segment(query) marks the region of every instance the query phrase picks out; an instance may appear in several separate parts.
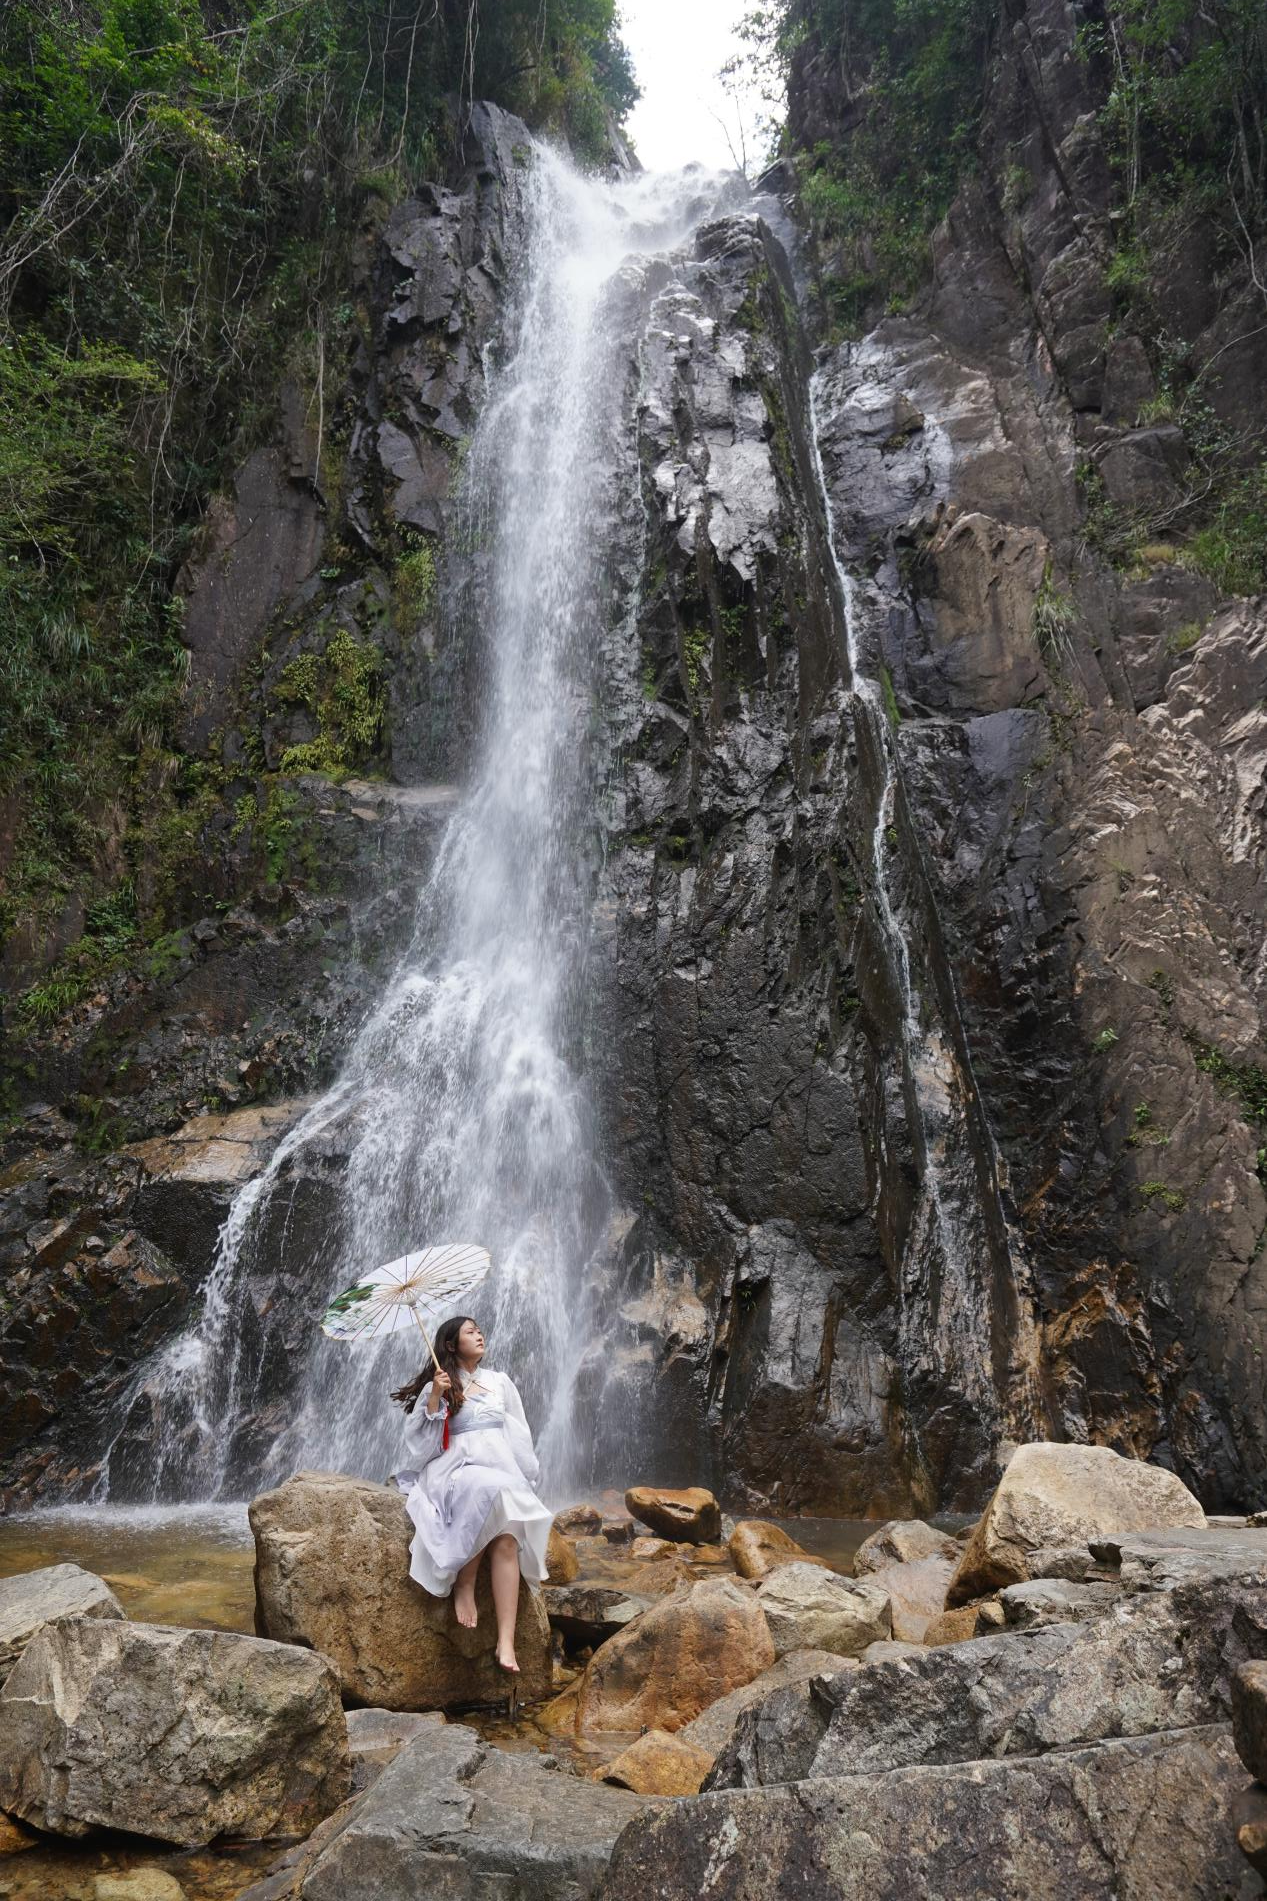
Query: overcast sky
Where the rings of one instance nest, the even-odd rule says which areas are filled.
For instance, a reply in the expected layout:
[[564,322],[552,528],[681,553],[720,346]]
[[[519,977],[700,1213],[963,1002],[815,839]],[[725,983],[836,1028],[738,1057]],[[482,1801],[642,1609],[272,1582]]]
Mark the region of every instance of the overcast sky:
[[[721,119],[729,130],[736,154],[741,150],[735,101],[723,91],[716,74],[738,46],[734,30],[752,0],[621,0],[622,34],[631,52],[642,97],[628,120],[628,128],[642,162],[649,170],[674,169],[695,159],[709,166],[728,167],[734,162]],[[748,100],[744,108],[750,158],[754,155],[753,104]]]

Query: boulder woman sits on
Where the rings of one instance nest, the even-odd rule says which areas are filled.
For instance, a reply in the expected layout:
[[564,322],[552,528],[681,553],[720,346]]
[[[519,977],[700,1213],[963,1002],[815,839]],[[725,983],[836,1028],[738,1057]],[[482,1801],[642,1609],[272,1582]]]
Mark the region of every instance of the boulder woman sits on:
[[533,1490],[540,1474],[520,1395],[508,1375],[481,1368],[486,1343],[476,1320],[461,1315],[443,1322],[434,1339],[438,1370],[430,1366],[392,1396],[406,1408],[405,1445],[411,1469],[396,1474],[416,1531],[411,1546],[410,1576],[434,1597],[453,1595],[458,1623],[473,1629],[477,1622],[475,1584],[483,1553],[488,1551],[497,1627],[496,1661],[512,1677],[518,1674],[515,1635],[520,1574],[531,1583],[544,1580],[552,1516]]

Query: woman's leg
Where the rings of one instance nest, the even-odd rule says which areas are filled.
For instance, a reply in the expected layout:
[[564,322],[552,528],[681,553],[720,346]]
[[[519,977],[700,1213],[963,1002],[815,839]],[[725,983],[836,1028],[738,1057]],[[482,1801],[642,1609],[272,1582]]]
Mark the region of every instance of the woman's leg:
[[491,1584],[497,1621],[497,1658],[503,1665],[518,1671],[514,1640],[518,1604],[520,1571],[517,1539],[511,1534],[502,1532],[493,1540],[490,1549]]
[[475,1599],[476,1577],[483,1554],[483,1550],[468,1561],[457,1574],[453,1589],[455,1612],[459,1624],[468,1628],[475,1628],[477,1624],[477,1611]]

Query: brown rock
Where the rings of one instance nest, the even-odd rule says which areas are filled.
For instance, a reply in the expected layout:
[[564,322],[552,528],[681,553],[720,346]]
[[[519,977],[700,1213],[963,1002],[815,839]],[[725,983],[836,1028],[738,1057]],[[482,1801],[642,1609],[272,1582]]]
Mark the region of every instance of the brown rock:
[[[838,1674],[862,1666],[858,1660],[819,1650],[791,1651],[756,1678],[713,1703],[680,1732],[681,1738],[715,1757],[730,1740],[736,1724],[745,1711],[760,1705],[777,1690],[807,1682],[813,1677]],[[864,1662],[878,1649],[910,1650],[910,1646],[874,1644],[864,1656]]]
[[602,1513],[594,1506],[579,1503],[555,1515],[555,1528],[565,1535],[575,1538],[600,1535],[603,1521]]
[[944,1611],[927,1624],[923,1640],[925,1646],[932,1647],[969,1641],[977,1635],[978,1612],[984,1599],[967,1605]]
[[0,1814],[0,1858],[17,1854],[37,1845],[40,1839],[37,1833],[7,1815]]
[[776,1661],[768,1625],[754,1594],[734,1578],[704,1580],[661,1601],[595,1652],[581,1679],[543,1713],[549,1727],[572,1730],[579,1735],[630,1734],[651,1726],[675,1732],[719,1698],[756,1677]]
[[579,1574],[579,1560],[575,1545],[569,1538],[559,1531],[556,1523],[551,1529],[548,1542],[546,1565],[548,1582],[556,1586],[573,1582]]
[[664,1796],[696,1795],[714,1760],[713,1754],[661,1729],[651,1729],[598,1771],[598,1779],[610,1785],[645,1795]]
[[653,1562],[663,1558],[676,1556],[679,1548],[678,1543],[673,1540],[649,1536],[635,1536],[629,1547],[629,1556],[640,1562]]
[[737,1523],[729,1541],[729,1552],[736,1571],[741,1577],[761,1581],[780,1564],[794,1562],[821,1563],[825,1561],[814,1558],[778,1526],[762,1520],[745,1520]]
[[1234,1797],[1230,1806],[1230,1818],[1238,1847],[1259,1875],[1267,1881],[1267,1790],[1259,1782],[1250,1782]]
[[[413,1529],[401,1494],[394,1488],[335,1474],[301,1474],[251,1503],[250,1518],[256,1545],[256,1624],[260,1634],[307,1646],[329,1657],[339,1671],[344,1694],[358,1702],[394,1710],[446,1709],[505,1699],[506,1683],[494,1660],[495,1624],[487,1564],[481,1568],[477,1590],[478,1627],[471,1631],[458,1625],[450,1599],[433,1599],[408,1577],[408,1551]],[[521,1584],[516,1646],[521,1669],[520,1695],[530,1699],[547,1696],[552,1688],[549,1626],[540,1594]]]
[[892,1634],[895,1639],[914,1644],[923,1644],[928,1625],[943,1614],[947,1590],[954,1568],[952,1560],[945,1557],[927,1557],[920,1560],[894,1564],[868,1572],[866,1581],[888,1592],[891,1602]]
[[1233,1735],[1236,1748],[1244,1765],[1259,1782],[1267,1783],[1267,1661],[1253,1660],[1242,1663],[1231,1678]]
[[1018,1447],[962,1554],[946,1595],[947,1609],[1029,1578],[1028,1554],[1039,1548],[1086,1543],[1098,1533],[1204,1526],[1206,1517],[1197,1501],[1175,1474],[1098,1446],[1036,1442]]
[[866,1539],[854,1556],[854,1574],[859,1577],[891,1567],[931,1559],[948,1559],[953,1563],[960,1556],[959,1547],[953,1538],[920,1520],[886,1522]]
[[717,1543],[721,1534],[721,1516],[719,1504],[712,1493],[702,1488],[672,1490],[650,1487],[635,1487],[625,1493],[625,1505],[632,1515],[662,1537],[699,1544]]

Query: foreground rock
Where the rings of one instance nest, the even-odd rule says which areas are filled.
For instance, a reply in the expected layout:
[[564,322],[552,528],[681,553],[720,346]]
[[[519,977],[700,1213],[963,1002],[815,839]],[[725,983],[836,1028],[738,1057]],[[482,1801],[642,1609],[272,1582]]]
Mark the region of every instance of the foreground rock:
[[1017,1762],[990,1761],[817,1781],[762,1791],[719,1792],[670,1805],[630,1826],[617,1845],[601,1901],[696,1901],[888,1901],[964,1901],[967,1896],[1013,1901],[1059,1896],[1075,1901],[1248,1901],[1260,1893],[1258,1878],[1239,1853],[1227,1818],[1230,1800],[1245,1778],[1225,1725],[1155,1735]]
[[737,1523],[728,1543],[730,1558],[738,1575],[747,1579],[761,1581],[780,1565],[792,1562],[824,1563],[816,1560],[779,1527],[763,1520],[744,1520]]
[[1120,1595],[1119,1587],[1111,1583],[1099,1581],[1081,1582],[1042,1578],[1008,1587],[1000,1595],[1006,1626],[1019,1629],[1037,1628],[1048,1624],[1092,1621],[1107,1614]]
[[230,1633],[184,1630],[112,1620],[73,1618],[49,1625],[31,1642],[0,1695],[0,1807],[48,1832],[78,1837],[93,1825],[135,1832],[184,1846],[203,1845],[223,1833],[253,1838],[309,1832],[345,1798],[351,1786],[347,1731],[333,1666],[310,1652]]
[[1205,1516],[1200,1504],[1174,1474],[1099,1446],[1034,1443],[1017,1448],[959,1560],[946,1598],[950,1608],[1029,1577],[1028,1554],[1040,1548],[1087,1543],[1098,1534],[1181,1527],[1204,1528]]
[[645,1795],[678,1797],[696,1794],[713,1763],[713,1754],[688,1741],[684,1735],[654,1729],[648,1731],[604,1767],[598,1774],[604,1783]]
[[927,1650],[923,1655],[842,1674],[779,1692],[740,1718],[711,1778],[711,1786],[756,1787],[809,1777],[857,1774],[993,1756],[1036,1755],[1120,1737],[1227,1720],[1231,1705],[1230,1677],[1248,1653],[1267,1657],[1267,1585],[1193,1587],[1127,1601],[1111,1616],[1090,1625],[1060,1624]]
[[775,1662],[775,1646],[756,1594],[732,1578],[717,1578],[698,1583],[659,1602],[595,1653],[579,1682],[552,1703],[544,1716],[551,1727],[580,1735],[635,1734],[647,1727],[675,1732],[728,1692],[750,1682]]
[[677,1491],[650,1487],[635,1487],[625,1493],[625,1506],[632,1516],[663,1538],[697,1544],[716,1544],[721,1537],[721,1516],[719,1504],[712,1493],[702,1488],[689,1488]]
[[76,1565],[68,1563],[24,1573],[0,1581],[0,1686],[33,1638],[51,1620],[65,1616],[78,1615],[108,1619],[123,1619],[126,1614],[116,1595],[102,1579]]
[[[487,1566],[482,1568],[477,1592],[478,1626],[472,1631],[458,1625],[450,1599],[433,1599],[407,1576],[412,1528],[402,1495],[394,1488],[337,1474],[301,1474],[252,1502],[249,1515],[256,1546],[256,1624],[260,1634],[322,1652],[338,1669],[344,1695],[356,1702],[395,1710],[450,1709],[506,1699],[506,1683],[494,1661],[495,1623]],[[530,1700],[548,1695],[552,1685],[548,1622],[540,1595],[521,1584],[516,1646],[522,1673],[520,1694]]]
[[639,1795],[562,1774],[536,1753],[506,1754],[487,1746],[467,1727],[449,1725],[406,1746],[363,1797],[332,1819],[313,1842],[288,1855],[277,1873],[247,1890],[238,1901],[411,1901],[425,1895],[446,1901],[585,1901],[595,1894],[618,1835],[649,1806]]
[[955,1563],[961,1554],[956,1540],[921,1520],[889,1521],[867,1538],[854,1555],[854,1574],[859,1577],[898,1565],[937,1559]]
[[889,1638],[893,1634],[889,1594],[868,1580],[852,1581],[810,1565],[797,1563],[779,1567],[758,1589],[757,1598],[768,1623],[777,1655],[782,1656],[793,1650],[822,1649],[846,1657],[859,1655],[872,1642]]

